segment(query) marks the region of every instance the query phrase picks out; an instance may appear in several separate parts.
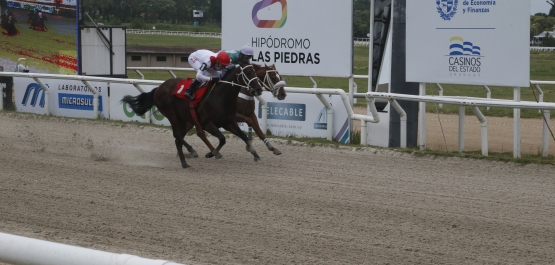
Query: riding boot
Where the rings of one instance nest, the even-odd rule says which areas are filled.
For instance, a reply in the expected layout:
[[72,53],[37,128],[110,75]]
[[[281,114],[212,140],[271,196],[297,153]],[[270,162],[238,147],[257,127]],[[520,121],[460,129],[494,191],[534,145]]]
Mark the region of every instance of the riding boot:
[[191,84],[189,88],[187,90],[184,95],[190,99],[193,99],[196,91],[197,91],[200,85],[200,83],[196,78]]

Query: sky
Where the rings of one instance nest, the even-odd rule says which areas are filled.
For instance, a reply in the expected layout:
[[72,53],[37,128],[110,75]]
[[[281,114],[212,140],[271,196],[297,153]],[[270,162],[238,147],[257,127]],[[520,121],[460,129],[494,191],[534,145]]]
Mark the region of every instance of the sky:
[[549,13],[551,6],[550,4],[546,3],[546,0],[530,0],[531,2],[531,9],[530,11],[531,15],[538,13]]

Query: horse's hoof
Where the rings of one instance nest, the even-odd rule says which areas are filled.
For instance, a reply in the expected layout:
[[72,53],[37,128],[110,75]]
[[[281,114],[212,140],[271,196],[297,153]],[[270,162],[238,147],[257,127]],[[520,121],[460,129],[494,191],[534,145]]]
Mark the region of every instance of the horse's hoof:
[[261,160],[260,157],[255,157],[254,160],[255,162],[259,162]]
[[192,167],[186,163],[184,163],[183,165],[182,163],[182,168],[187,168]]
[[197,152],[192,152],[189,154],[193,157],[191,158],[198,158],[199,156]]
[[224,157],[219,153],[214,157],[217,159],[221,159]]
[[273,152],[274,155],[280,155],[283,153],[279,150],[275,149]]
[[205,157],[206,158],[211,158],[215,156],[210,152],[206,154]]

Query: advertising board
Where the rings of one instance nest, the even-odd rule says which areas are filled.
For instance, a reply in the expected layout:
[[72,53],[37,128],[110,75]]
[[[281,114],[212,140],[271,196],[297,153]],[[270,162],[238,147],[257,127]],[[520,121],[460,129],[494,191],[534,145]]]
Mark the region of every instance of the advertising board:
[[525,87],[529,86],[530,77],[529,40],[530,16],[530,1],[498,1],[458,0],[428,0],[424,1],[407,1],[406,6],[407,31],[406,50],[406,81],[414,82],[489,85]]
[[[294,94],[294,96],[288,96],[285,101],[280,101],[272,96],[271,93],[264,92],[261,97],[268,103],[267,116],[267,128],[272,135],[281,136],[327,138],[327,121],[328,117],[327,110],[321,102],[315,95],[309,94]],[[344,107],[341,97],[337,95],[330,95],[327,99],[333,107],[334,118],[333,119],[333,139],[338,142],[345,143],[350,143],[349,117]],[[259,120],[262,116],[262,109],[258,101],[259,100],[255,100],[255,113]],[[247,132],[248,126],[244,123],[239,123],[242,130]]]
[[233,49],[237,50],[246,44],[252,45],[254,50],[253,62],[260,64],[275,64],[282,75],[332,76],[339,77],[348,77],[352,75],[353,40],[352,25],[352,1],[314,0],[295,1],[291,0],[227,0],[222,2],[222,49],[226,50]]
[[[54,116],[59,116],[81,118],[91,118],[94,116],[93,107],[93,94],[81,81],[57,79],[41,79],[48,88],[49,98],[48,103],[50,114]],[[42,87],[33,78],[26,78],[14,77],[14,91],[16,111],[40,114],[45,114],[46,94]],[[100,118],[109,119],[108,92],[108,84],[104,82],[89,82],[99,93],[99,102],[98,109]]]

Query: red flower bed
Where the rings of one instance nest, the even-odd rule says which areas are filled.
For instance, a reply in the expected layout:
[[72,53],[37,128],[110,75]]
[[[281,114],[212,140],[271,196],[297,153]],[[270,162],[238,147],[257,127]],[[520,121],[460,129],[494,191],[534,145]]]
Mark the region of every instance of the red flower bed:
[[20,50],[15,47],[9,47],[7,50],[12,53],[20,55],[28,59],[33,59],[53,64],[63,68],[69,69],[77,71],[77,58],[70,56],[58,54],[41,55],[41,52],[32,48],[28,48]]

